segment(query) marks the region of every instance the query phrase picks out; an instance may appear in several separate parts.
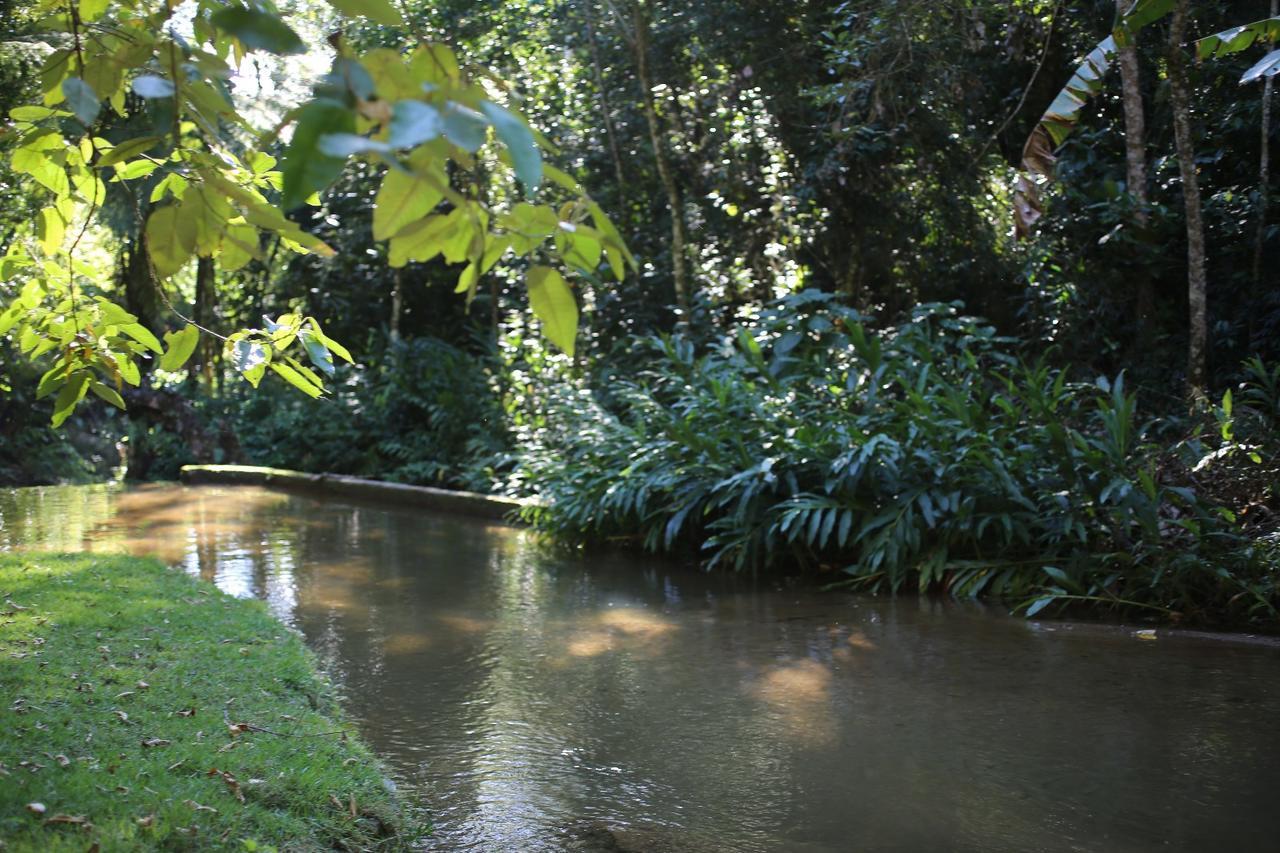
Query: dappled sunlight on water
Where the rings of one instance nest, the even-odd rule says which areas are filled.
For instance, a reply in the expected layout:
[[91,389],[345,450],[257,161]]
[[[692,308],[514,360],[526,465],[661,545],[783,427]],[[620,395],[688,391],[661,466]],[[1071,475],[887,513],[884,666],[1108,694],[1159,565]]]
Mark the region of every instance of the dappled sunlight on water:
[[0,547],[109,550],[154,555],[236,596],[262,598],[276,616],[299,630],[336,681],[365,735],[427,810],[435,829],[428,850],[561,852],[595,835],[625,840],[631,850],[738,853],[954,850],[1271,850],[1280,827],[1272,799],[1280,784],[1280,650],[1167,639],[1139,642],[1127,631],[1035,625],[1007,617],[1000,609],[917,599],[875,600],[775,586],[743,577],[688,572],[646,557],[593,554],[588,560],[559,555],[521,531],[496,524],[243,487],[94,487],[0,491]]

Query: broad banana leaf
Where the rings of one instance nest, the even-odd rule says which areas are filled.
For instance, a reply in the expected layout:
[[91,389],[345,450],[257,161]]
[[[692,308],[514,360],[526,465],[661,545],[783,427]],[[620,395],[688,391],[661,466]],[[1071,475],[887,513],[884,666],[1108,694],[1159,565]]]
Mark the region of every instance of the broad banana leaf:
[[[1036,125],[1024,147],[1021,165],[1024,173],[1015,184],[1014,199],[1015,230],[1019,237],[1025,237],[1042,214],[1039,190],[1053,179],[1054,152],[1074,130],[1084,107],[1102,88],[1103,79],[1120,47],[1126,46],[1137,31],[1171,12],[1178,0],[1137,0],[1127,13],[1118,17],[1112,32],[1091,51]],[[1217,33],[1196,42],[1197,57],[1201,60],[1229,55],[1263,42],[1274,44],[1280,37],[1280,18],[1269,18]],[[1274,50],[1245,73],[1240,82],[1244,84],[1280,73],[1280,50]]]
[[1014,190],[1014,210],[1015,230],[1018,237],[1026,237],[1042,214],[1039,188],[1052,180],[1055,151],[1077,127],[1084,106],[1102,89],[1103,80],[1120,47],[1126,46],[1137,31],[1171,12],[1177,0],[1136,0],[1127,12],[1117,17],[1112,32],[1091,50],[1038,122],[1024,145],[1021,166],[1025,174],[1019,177]]
[[[1280,35],[1280,17],[1261,20],[1217,33],[1196,42],[1197,57],[1201,60],[1226,56],[1246,49],[1257,43],[1268,43],[1274,46]],[[1246,84],[1280,73],[1280,50],[1273,50],[1241,76],[1240,84]]]

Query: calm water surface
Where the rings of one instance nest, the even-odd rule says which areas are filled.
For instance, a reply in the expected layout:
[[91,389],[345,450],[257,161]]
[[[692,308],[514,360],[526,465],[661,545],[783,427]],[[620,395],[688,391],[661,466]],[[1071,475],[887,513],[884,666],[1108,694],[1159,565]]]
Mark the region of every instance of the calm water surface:
[[0,491],[0,547],[119,550],[160,557],[238,596],[264,598],[277,616],[300,631],[339,681],[368,740],[422,799],[438,827],[428,849],[446,851],[553,851],[585,849],[602,837],[642,851],[1021,851],[1280,850],[1280,649],[1177,639],[1141,640],[1128,631],[1031,624],[979,607],[790,591],[633,557],[573,559],[549,553],[524,532],[493,524],[241,487],[92,487]]

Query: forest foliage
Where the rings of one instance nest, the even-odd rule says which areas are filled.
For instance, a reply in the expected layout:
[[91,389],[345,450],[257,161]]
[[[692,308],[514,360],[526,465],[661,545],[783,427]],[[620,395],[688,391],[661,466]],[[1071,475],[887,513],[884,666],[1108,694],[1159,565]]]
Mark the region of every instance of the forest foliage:
[[[107,467],[123,434],[132,477],[169,477],[184,462],[244,461],[543,497],[535,523],[570,540],[632,542],[739,569],[808,569],[865,586],[1006,595],[1029,611],[1086,599],[1188,619],[1275,620],[1275,411],[1280,370],[1280,229],[1268,219],[1275,131],[1270,102],[1280,15],[1243,0],[1025,0],[937,5],[923,0],[681,4],[650,0],[499,2],[159,2],[6,5],[3,196],[0,475],[14,482],[72,477]],[[67,419],[52,443],[44,425]]]

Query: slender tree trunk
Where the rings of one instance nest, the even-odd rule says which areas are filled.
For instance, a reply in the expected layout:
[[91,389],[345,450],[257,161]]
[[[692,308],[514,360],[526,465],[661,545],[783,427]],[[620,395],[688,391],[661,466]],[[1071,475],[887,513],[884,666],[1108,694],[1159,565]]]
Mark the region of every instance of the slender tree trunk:
[[396,268],[393,273],[393,283],[391,307],[391,312],[389,322],[391,341],[400,342],[400,332],[401,318],[403,310],[403,293],[402,288],[403,268]]
[[[199,257],[197,264],[195,300],[193,318],[198,325],[208,329],[213,327],[216,298],[216,268],[213,258]],[[214,361],[217,350],[217,340],[208,335],[202,334],[197,345],[193,367],[189,374],[193,379],[198,376],[208,393],[213,389]]]
[[595,77],[606,135],[612,159],[618,191],[618,201],[624,232],[628,229],[630,218],[630,208],[627,197],[627,187],[621,154],[609,99],[604,77],[591,0],[585,0],[582,4]]
[[671,216],[672,242],[671,249],[673,277],[677,301],[683,322],[689,319],[690,300],[685,265],[685,225],[679,188],[674,179],[663,140],[652,92],[653,86],[648,67],[649,35],[649,23],[648,10],[643,2],[637,2],[633,9],[634,40],[633,45],[651,143],[660,179],[666,193]]
[[[1247,348],[1252,350],[1256,330],[1255,309],[1260,294],[1265,235],[1267,227],[1267,216],[1270,176],[1270,147],[1273,77],[1269,75],[1264,79],[1262,101],[1257,225],[1253,253],[1249,311]],[[1270,17],[1280,16],[1280,0],[1271,0]]]
[[[1126,152],[1126,188],[1134,203],[1136,224],[1145,231],[1149,221],[1144,108],[1140,85],[1140,71],[1138,53],[1135,45],[1131,42],[1117,52],[1122,85]],[[1135,283],[1135,309],[1139,330],[1139,338],[1149,338],[1151,320],[1154,310],[1153,286],[1149,276],[1141,275]],[[1132,0],[1116,0],[1117,9],[1122,14],[1132,6]]]
[[1207,383],[1207,282],[1205,248],[1200,191],[1196,172],[1194,144],[1190,120],[1190,100],[1186,52],[1184,42],[1189,0],[1179,0],[1173,15],[1170,37],[1169,70],[1170,94],[1177,152],[1186,213],[1188,277],[1189,335],[1187,390],[1191,397],[1205,396]]

